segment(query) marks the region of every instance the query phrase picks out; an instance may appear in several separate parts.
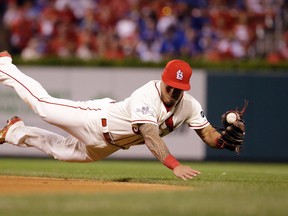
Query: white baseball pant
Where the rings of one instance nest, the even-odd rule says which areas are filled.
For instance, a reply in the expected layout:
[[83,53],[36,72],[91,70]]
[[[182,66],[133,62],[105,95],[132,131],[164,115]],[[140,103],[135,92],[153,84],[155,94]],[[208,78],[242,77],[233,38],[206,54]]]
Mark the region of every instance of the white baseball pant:
[[108,144],[104,141],[102,133],[101,116],[111,101],[108,97],[104,99],[85,101],[74,101],[55,98],[50,96],[40,83],[24,74],[13,64],[11,57],[0,57],[0,82],[7,86],[12,87],[23,101],[38,115],[45,121],[56,126],[61,128],[71,135],[67,137],[38,128],[25,126],[23,122],[18,122],[11,126],[5,138],[8,143],[19,146],[34,147],[52,156],[56,159],[66,161],[88,162],[102,159],[120,149],[119,148]]

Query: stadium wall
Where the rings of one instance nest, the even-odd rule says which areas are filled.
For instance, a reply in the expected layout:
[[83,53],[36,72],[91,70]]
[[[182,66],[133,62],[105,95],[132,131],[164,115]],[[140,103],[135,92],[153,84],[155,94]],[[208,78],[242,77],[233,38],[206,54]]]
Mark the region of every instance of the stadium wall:
[[208,117],[210,121],[220,125],[219,116],[226,110],[237,108],[241,109],[244,103],[244,98],[250,101],[244,116],[246,124],[246,136],[245,143],[239,156],[232,154],[228,151],[217,151],[207,148],[207,154],[205,159],[220,160],[234,160],[249,161],[253,160],[264,161],[288,161],[288,140],[286,139],[288,114],[287,115],[288,105],[288,74],[280,74],[273,71],[269,73],[261,74],[251,71],[250,73],[240,74],[231,72],[229,73],[209,73],[208,77],[207,102]]

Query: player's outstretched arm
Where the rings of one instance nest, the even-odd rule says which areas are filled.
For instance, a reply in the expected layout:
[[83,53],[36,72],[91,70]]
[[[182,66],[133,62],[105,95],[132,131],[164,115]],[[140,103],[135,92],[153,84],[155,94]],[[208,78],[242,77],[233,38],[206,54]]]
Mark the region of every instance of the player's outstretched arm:
[[207,127],[200,129],[195,130],[198,135],[203,141],[204,142],[211,147],[216,148],[218,148],[217,144],[217,140],[221,137],[221,135],[215,128],[210,125],[207,126]]
[[159,135],[159,130],[157,125],[149,124],[142,124],[139,128],[140,131],[143,136],[145,143],[154,156],[162,163],[164,163],[165,159],[170,153],[166,145],[162,139]]
[[172,156],[163,140],[162,139],[159,135],[159,130],[157,125],[149,124],[142,124],[139,128],[144,138],[146,144],[148,148],[157,159],[163,164],[170,169],[174,171],[173,172],[178,178],[182,178],[184,180],[191,179],[195,176],[196,176],[201,173],[200,172],[196,170],[191,169],[189,166],[182,165]]

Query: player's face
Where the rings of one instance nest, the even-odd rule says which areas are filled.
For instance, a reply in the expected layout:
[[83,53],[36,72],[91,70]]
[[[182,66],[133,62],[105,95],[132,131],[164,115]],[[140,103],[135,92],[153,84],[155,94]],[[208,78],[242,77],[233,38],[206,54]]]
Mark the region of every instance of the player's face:
[[161,98],[164,104],[168,107],[174,106],[175,104],[178,100],[183,94],[183,90],[171,87],[172,86],[166,85],[166,84],[162,82],[161,85]]

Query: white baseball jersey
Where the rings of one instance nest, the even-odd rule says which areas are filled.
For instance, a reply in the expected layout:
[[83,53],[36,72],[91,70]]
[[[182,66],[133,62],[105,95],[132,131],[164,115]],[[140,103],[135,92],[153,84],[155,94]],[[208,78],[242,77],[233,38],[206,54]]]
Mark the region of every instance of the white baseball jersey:
[[131,145],[144,144],[143,137],[136,131],[131,128],[139,123],[148,123],[158,125],[160,129],[160,136],[164,136],[171,132],[184,123],[193,129],[198,129],[203,128],[209,125],[200,105],[192,96],[184,92],[183,97],[177,102],[176,106],[169,110],[163,104],[160,97],[160,85],[161,81],[151,81],[138,89],[128,98],[123,101],[114,103],[114,101],[108,98],[88,101],[77,101],[55,98],[49,95],[45,89],[35,80],[22,73],[12,62],[11,57],[0,57],[0,82],[5,85],[13,88],[22,100],[39,116],[45,121],[58,127],[68,132],[71,135],[67,137],[39,128],[26,126],[22,121],[16,123],[10,127],[5,137],[6,142],[15,145],[25,147],[34,147],[52,156],[56,159],[66,161],[77,161],[88,162],[103,159],[121,148],[128,149]]
[[110,105],[108,113],[108,126],[112,137],[116,144],[126,147],[133,145],[140,144],[144,141],[141,135],[132,130],[132,124],[139,124],[148,123],[158,125],[160,130],[160,136],[162,137],[168,134],[177,128],[182,124],[185,123],[193,129],[200,129],[210,125],[206,118],[199,102],[189,94],[185,92],[174,107],[169,110],[167,109],[161,100],[160,80],[153,80],[138,89],[128,98],[123,101]]

